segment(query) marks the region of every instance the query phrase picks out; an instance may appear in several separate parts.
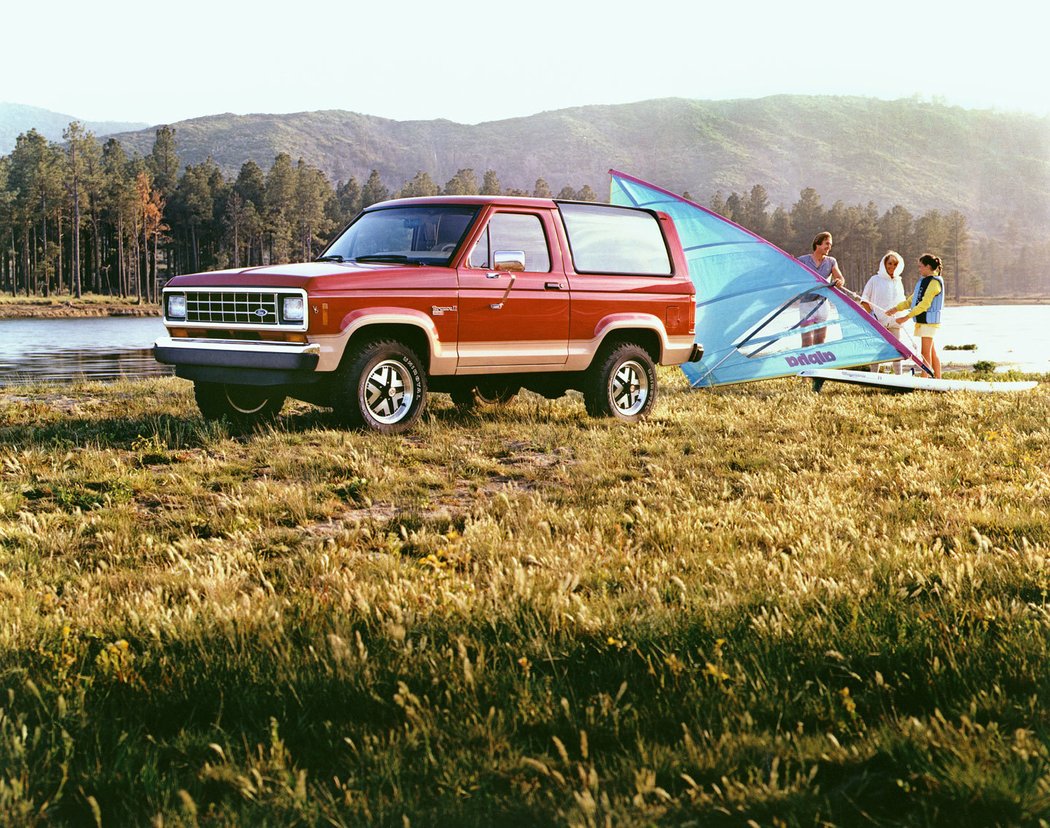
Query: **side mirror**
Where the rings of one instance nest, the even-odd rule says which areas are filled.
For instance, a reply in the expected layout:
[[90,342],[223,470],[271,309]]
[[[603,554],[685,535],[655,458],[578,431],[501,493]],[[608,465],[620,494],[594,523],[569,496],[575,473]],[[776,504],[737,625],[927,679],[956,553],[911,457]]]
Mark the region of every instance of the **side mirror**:
[[522,272],[526,270],[525,266],[526,256],[525,251],[517,250],[499,250],[493,252],[493,269],[497,271],[505,271]]

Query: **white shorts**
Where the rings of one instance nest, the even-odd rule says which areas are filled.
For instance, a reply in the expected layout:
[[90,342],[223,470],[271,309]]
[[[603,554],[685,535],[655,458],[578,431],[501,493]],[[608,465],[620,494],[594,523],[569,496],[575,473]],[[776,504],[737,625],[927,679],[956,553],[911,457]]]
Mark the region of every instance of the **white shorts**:
[[799,307],[801,323],[803,326],[815,324],[828,321],[829,315],[829,301],[824,301],[810,302],[804,301],[800,302]]

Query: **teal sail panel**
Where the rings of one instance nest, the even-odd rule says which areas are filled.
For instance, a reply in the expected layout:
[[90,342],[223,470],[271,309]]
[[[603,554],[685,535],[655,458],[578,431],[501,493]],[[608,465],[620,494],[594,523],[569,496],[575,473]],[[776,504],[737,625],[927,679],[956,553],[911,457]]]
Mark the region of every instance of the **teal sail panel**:
[[[696,337],[705,346],[702,361],[681,366],[692,386],[701,387],[753,381],[795,374],[809,367],[843,368],[904,358],[920,360],[852,299],[823,280],[817,273],[761,237],[690,201],[627,174],[612,170],[611,203],[655,209],[667,213],[674,220],[697,292]],[[823,330],[823,343],[803,346],[803,335]]]

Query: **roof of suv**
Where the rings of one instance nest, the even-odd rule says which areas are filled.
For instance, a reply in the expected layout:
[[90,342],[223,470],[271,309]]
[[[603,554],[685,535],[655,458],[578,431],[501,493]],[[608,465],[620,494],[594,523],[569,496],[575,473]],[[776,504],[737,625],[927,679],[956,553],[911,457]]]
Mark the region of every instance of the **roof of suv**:
[[550,208],[559,203],[579,203],[606,206],[615,206],[606,203],[598,202],[579,202],[562,199],[493,195],[454,195],[442,196],[414,197],[384,201],[368,206],[365,210],[404,205],[447,205],[451,204],[468,205],[488,205],[493,204],[511,206],[541,208]]

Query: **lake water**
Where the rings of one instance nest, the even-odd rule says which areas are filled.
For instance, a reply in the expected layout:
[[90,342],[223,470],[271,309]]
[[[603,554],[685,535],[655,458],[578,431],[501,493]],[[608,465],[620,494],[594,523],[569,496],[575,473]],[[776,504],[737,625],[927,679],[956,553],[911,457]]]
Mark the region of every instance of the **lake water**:
[[[942,323],[936,342],[939,357],[944,365],[971,365],[978,361],[992,361],[1000,372],[1013,369],[1033,373],[1050,373],[1050,304],[1042,305],[950,306],[944,309]],[[950,350],[945,346],[975,344],[979,347],[974,351]]]
[[[109,381],[116,379],[172,375],[172,368],[155,362],[151,350],[152,343],[166,332],[158,317],[107,317],[70,319],[0,319],[0,386],[31,382],[82,379]],[[937,344],[944,365],[970,365],[979,360],[995,362],[999,370],[1015,369],[1027,372],[1050,373],[1050,305],[952,306],[945,309],[943,326]],[[976,351],[947,350],[946,345],[977,344]]]
[[101,317],[68,319],[0,319],[0,386],[33,382],[81,379],[108,381],[124,378],[138,378],[173,375],[172,367],[156,363],[151,350],[154,341],[165,334],[165,329],[159,317]]

